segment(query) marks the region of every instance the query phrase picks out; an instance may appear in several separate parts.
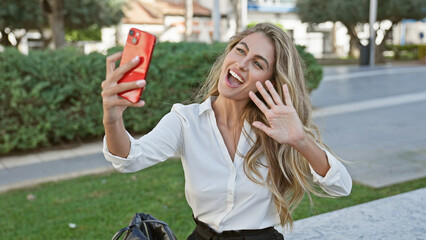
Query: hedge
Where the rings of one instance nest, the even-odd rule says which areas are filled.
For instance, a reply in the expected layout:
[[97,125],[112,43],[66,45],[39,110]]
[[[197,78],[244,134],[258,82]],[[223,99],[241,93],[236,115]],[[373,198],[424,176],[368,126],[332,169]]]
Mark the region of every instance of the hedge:
[[391,51],[394,53],[393,57],[391,58],[398,60],[411,60],[419,58],[419,50],[423,45],[423,47],[426,45],[416,44],[398,45],[388,44],[390,45],[386,45],[386,50]]
[[[101,82],[105,79],[105,55],[98,53],[92,53],[88,55],[81,54],[76,49],[67,48],[54,51],[50,50],[38,50],[30,52],[28,56],[22,54],[13,48],[6,48],[4,52],[0,53],[0,87],[3,91],[0,96],[0,155],[45,148],[58,145],[96,139],[101,139],[104,133],[102,122]],[[132,134],[143,134],[152,129],[162,116],[170,110],[172,104],[189,100],[205,77],[213,62],[225,47],[223,43],[208,44],[200,43],[183,43],[158,43],[155,49],[147,80],[147,87],[143,95],[147,105],[143,108],[129,108],[124,115],[126,127]],[[312,90],[317,87],[322,77],[322,70],[311,54],[306,53],[302,47],[297,48],[309,66],[307,73],[308,79],[308,84]],[[123,49],[117,47],[109,50],[108,55]]]

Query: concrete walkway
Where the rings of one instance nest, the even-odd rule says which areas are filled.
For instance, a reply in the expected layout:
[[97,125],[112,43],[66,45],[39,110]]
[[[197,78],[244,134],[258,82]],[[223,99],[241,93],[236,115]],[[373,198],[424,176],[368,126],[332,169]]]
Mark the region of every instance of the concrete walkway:
[[295,222],[294,231],[285,236],[285,240],[317,240],[321,239],[332,240],[413,240],[422,240],[426,239],[426,188],[418,190],[350,207],[300,220]]
[[21,156],[13,156],[0,158],[0,193],[11,190],[27,187],[46,182],[63,180],[91,174],[101,173],[113,170],[112,164],[106,161],[102,153],[102,143],[98,142],[81,146],[73,149],[63,150],[49,151],[41,153]]

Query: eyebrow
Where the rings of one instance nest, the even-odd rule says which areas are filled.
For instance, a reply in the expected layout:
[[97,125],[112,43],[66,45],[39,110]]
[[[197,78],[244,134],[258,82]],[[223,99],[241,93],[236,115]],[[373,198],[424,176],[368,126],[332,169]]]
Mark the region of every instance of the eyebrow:
[[[260,55],[255,55],[255,57],[259,58],[265,62],[267,66],[267,68],[269,68],[269,64],[267,60],[267,59]],[[248,46],[245,42],[241,41],[237,44],[240,44],[244,46],[245,46],[245,47],[249,52],[249,48]]]

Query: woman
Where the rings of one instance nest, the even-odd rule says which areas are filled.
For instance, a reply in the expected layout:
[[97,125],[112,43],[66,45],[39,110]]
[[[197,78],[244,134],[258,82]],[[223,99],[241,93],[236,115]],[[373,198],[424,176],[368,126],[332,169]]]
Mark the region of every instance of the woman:
[[305,86],[301,59],[290,38],[279,28],[271,24],[263,23],[244,31],[231,39],[225,51],[215,62],[199,95],[203,103],[187,105],[175,104],[170,113],[166,114],[152,131],[138,140],[133,139],[124,128],[122,114],[126,107],[144,107],[144,101],[134,104],[118,97],[117,93],[146,85],[144,80],[132,83],[116,84],[123,74],[136,65],[137,60],[115,70],[115,63],[120,57],[120,53],[107,57],[107,78],[103,83],[104,126],[106,133],[104,144],[104,155],[120,172],[135,172],[175,156],[181,157],[186,180],[185,191],[187,200],[198,226],[188,239],[208,239],[216,235],[232,238],[244,236],[245,239],[283,239],[283,225],[292,225],[291,213],[306,193],[322,194],[315,189],[314,182],[318,183],[325,192],[333,196],[344,196],[349,194],[352,186],[351,178],[345,168],[334,155],[327,151],[311,118],[312,111],[308,93]]

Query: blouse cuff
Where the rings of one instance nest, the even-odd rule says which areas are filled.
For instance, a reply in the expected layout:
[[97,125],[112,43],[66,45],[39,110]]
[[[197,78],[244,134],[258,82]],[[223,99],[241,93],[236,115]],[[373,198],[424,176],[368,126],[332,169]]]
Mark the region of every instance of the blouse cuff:
[[314,170],[310,164],[309,165],[311,172],[313,176],[313,181],[319,183],[323,185],[333,185],[339,181],[340,181],[340,176],[339,165],[338,161],[335,156],[334,156],[326,150],[324,149],[325,152],[327,157],[330,168],[324,177],[320,175]]
[[118,156],[115,155],[110,152],[107,145],[106,136],[104,136],[103,143],[103,153],[107,161],[110,161],[116,169],[120,171],[124,171],[124,167],[125,167],[133,163],[134,162],[130,160],[135,158],[135,150],[132,146],[135,139],[126,131],[127,134],[129,138],[130,144],[130,150],[128,156],[125,158]]

